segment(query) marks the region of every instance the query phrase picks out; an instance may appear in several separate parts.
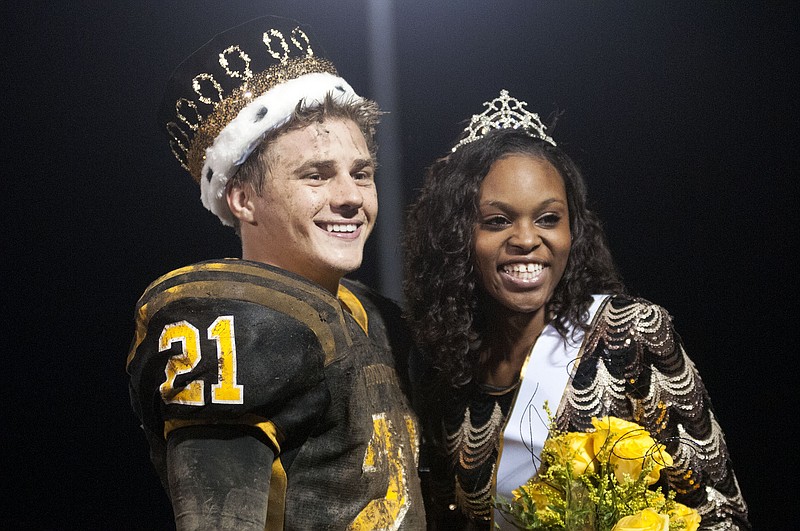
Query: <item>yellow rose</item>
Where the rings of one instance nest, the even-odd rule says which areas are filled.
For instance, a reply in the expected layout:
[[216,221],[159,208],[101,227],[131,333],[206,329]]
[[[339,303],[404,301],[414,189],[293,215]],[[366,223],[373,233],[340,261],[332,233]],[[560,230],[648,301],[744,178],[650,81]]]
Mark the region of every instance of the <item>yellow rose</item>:
[[570,463],[574,476],[595,472],[595,466],[594,433],[570,432],[559,437],[546,440],[544,447],[557,456],[559,461],[565,464]]
[[612,529],[612,531],[669,531],[669,525],[670,519],[668,515],[659,513],[651,508],[647,508],[633,515],[621,518]]
[[696,510],[676,502],[674,505],[674,509],[669,513],[670,517],[673,522],[683,522],[685,526],[685,531],[696,531],[699,527],[701,519],[700,515]]
[[646,484],[650,485],[659,480],[661,468],[674,464],[672,458],[665,450],[664,445],[656,444],[648,432],[637,424],[614,417],[605,417],[601,419],[594,418],[592,422],[595,428],[594,451],[599,453],[603,445],[608,441],[606,448],[610,451],[609,462],[614,469],[617,480],[621,482],[626,475],[635,480],[640,475],[645,464],[655,463],[645,480]]

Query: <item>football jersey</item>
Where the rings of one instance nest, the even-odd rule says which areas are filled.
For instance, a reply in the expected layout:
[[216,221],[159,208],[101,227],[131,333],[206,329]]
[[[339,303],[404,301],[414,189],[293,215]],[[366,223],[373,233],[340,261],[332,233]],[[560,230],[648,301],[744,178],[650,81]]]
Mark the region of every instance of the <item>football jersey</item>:
[[425,518],[416,464],[418,457],[417,421],[406,396],[406,362],[410,343],[397,306],[355,282],[344,280],[337,296],[299,276],[268,265],[240,260],[219,260],[195,264],[164,275],[148,287],[136,306],[136,331],[127,362],[132,403],[150,443],[151,458],[166,486],[165,441],[173,429],[196,424],[240,424],[259,431],[276,453],[271,480],[267,529],[424,529]]

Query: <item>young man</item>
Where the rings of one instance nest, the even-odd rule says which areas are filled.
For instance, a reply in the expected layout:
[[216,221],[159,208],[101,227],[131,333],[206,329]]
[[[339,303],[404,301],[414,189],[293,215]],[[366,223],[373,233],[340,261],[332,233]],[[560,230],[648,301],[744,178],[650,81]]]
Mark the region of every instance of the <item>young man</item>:
[[329,62],[314,54],[307,32],[286,20],[269,17],[247,23],[216,37],[182,64],[171,79],[165,118],[173,152],[200,184],[202,203],[241,235],[243,259],[204,262],[173,271],[150,284],[137,305],[136,335],[128,358],[132,403],[150,443],[151,457],[170,496],[178,529],[423,529],[425,518],[416,466],[418,450],[417,422],[404,392],[408,343],[395,305],[342,276],[360,267],[364,244],[374,224],[377,211],[373,130],[380,114],[375,104],[356,95]]

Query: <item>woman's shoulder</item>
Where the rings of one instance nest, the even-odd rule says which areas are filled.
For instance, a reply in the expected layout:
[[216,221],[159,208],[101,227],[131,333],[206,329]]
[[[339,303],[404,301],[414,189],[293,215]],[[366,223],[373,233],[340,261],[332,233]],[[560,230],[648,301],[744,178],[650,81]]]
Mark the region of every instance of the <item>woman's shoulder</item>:
[[665,308],[644,298],[623,294],[616,294],[608,297],[592,327],[591,334],[595,340],[602,338],[607,345],[629,346],[633,343],[643,343],[651,347],[666,347],[671,348],[674,336],[672,318]]
[[672,320],[671,316],[668,311],[664,307],[649,300],[641,297],[624,294],[615,294],[607,296],[607,301],[603,308],[602,314],[615,320],[625,322],[631,321],[644,322],[662,321],[670,324]]

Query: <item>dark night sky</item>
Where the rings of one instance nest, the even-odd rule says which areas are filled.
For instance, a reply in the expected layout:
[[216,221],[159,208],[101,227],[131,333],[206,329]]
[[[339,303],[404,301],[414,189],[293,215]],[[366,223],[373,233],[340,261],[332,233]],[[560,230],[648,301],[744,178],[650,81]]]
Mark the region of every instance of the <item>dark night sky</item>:
[[[796,47],[798,19],[785,2],[626,1],[590,2],[396,0],[397,109],[388,109],[400,124],[404,205],[413,199],[426,165],[445,152],[471,115],[504,87],[545,117],[555,110],[564,111],[553,136],[578,162],[587,178],[592,206],[604,219],[611,246],[630,291],[667,307],[709,389],[757,529],[783,529],[789,503],[787,476],[798,475],[797,451],[788,452],[786,416],[797,363],[788,310],[797,297],[797,188],[796,99],[788,94],[789,81],[797,72]],[[163,84],[176,64],[219,31],[263,14],[279,14],[309,24],[330,58],[360,94],[371,96],[364,0],[313,1],[169,0],[82,2],[27,2],[3,4],[3,156],[6,192],[3,243],[5,348],[3,469],[7,494],[0,522],[24,529],[170,529],[171,513],[147,457],[146,444],[129,407],[124,363],[133,330],[133,306],[148,282],[170,269],[207,258],[238,255],[238,239],[199,204],[199,191],[173,158],[154,120]],[[397,244],[372,238],[368,257]],[[377,285],[376,268],[364,267],[358,277]]]

